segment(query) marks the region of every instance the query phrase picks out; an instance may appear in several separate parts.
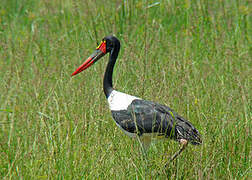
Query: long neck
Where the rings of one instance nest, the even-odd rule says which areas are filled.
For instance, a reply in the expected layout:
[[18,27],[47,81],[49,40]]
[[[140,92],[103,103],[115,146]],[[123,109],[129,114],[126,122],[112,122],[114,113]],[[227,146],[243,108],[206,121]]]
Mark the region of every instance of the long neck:
[[107,65],[103,81],[103,89],[106,97],[107,99],[113,90],[113,84],[112,79],[113,71],[116,60],[117,59],[120,48],[120,44],[119,44],[115,46],[112,50],[110,54],[109,61]]

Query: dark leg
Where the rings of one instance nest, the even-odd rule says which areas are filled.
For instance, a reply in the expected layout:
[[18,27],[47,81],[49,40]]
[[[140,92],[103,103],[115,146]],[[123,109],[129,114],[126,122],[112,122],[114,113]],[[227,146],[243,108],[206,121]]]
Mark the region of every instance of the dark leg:
[[186,147],[188,143],[188,141],[184,139],[181,139],[180,142],[181,146],[182,145],[181,149],[174,154],[171,158],[171,162],[172,161],[180,154],[181,154],[181,153]]
[[151,137],[152,138],[151,136],[143,136],[139,137],[141,143],[145,151],[147,151],[149,148],[151,144],[151,139],[152,141]]
[[[180,153],[181,155],[181,153],[186,147],[188,143],[188,141],[184,139],[182,139],[181,138],[180,143],[182,146],[180,150],[178,151],[171,157],[170,162],[172,162]],[[168,161],[165,166],[165,168],[168,164]]]
[[142,153],[144,156],[145,158],[147,154],[146,152],[148,149],[149,145],[148,138],[141,137],[137,136],[137,139],[140,145]]

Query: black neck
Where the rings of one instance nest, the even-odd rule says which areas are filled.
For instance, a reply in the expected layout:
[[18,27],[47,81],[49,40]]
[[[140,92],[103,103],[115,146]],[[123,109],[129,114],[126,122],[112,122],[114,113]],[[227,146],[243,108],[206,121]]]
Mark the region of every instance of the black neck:
[[107,65],[104,77],[103,84],[103,89],[106,97],[107,99],[113,90],[113,86],[112,79],[113,71],[116,60],[117,59],[120,48],[120,43],[116,44],[112,50],[111,50],[108,64]]

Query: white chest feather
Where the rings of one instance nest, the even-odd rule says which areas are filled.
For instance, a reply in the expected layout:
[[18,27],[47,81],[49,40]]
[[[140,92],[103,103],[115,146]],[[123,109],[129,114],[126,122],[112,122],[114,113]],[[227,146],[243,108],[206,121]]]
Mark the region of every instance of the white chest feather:
[[129,95],[121,92],[119,92],[115,90],[113,90],[107,100],[108,100],[110,110],[119,111],[119,110],[123,110],[127,109],[128,105],[131,104],[132,101],[136,99],[141,99],[134,96]]

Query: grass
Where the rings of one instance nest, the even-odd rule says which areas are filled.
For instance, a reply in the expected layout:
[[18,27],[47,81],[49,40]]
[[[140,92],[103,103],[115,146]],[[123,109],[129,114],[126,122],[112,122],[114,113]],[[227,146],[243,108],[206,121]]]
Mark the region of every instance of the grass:
[[[251,5],[248,0],[237,0],[163,1],[132,0],[126,1],[91,1],[55,0],[51,1],[21,0],[2,0],[0,6],[0,177],[7,179],[157,179],[251,179],[251,95],[251,64]],[[95,48],[102,38],[109,34],[115,34],[121,41],[122,47],[114,74],[114,85],[120,91],[170,106],[193,123],[203,136],[203,145],[197,147],[189,146],[175,162],[169,165],[167,169],[163,168],[167,160],[179,147],[177,143],[169,140],[158,141],[149,149],[147,161],[143,159],[138,142],[124,135],[116,126],[112,119],[102,88],[102,79],[108,56],[88,70],[73,78],[69,76]]]

